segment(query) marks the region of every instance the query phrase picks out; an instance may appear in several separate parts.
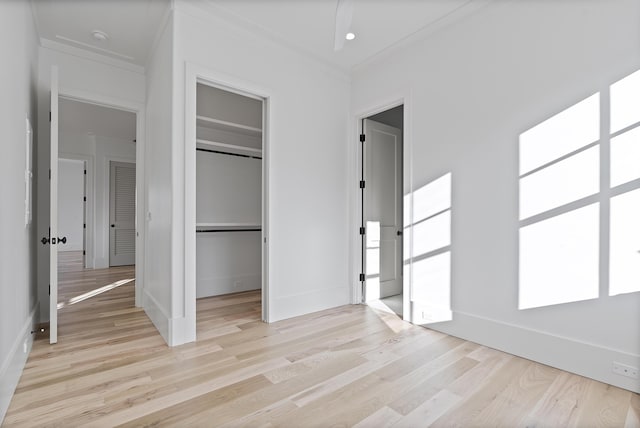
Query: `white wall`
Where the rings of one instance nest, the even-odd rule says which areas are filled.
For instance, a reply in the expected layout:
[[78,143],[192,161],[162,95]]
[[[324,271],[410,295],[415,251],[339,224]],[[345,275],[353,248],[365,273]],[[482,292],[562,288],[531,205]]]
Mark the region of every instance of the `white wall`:
[[3,419],[20,376],[32,343],[31,332],[37,321],[37,293],[35,277],[35,226],[25,226],[25,215],[26,117],[30,121],[35,132],[36,122],[37,41],[34,23],[29,2],[1,2],[0,7],[0,52],[6,60],[0,68],[0,92],[4,101],[0,106],[0,140],[2,144],[2,155],[0,159],[0,193],[2,197],[2,208],[0,212],[0,222],[3,236],[0,242],[0,424]]
[[616,0],[604,2],[496,2],[454,25],[433,34],[428,39],[354,70],[352,87],[353,116],[403,96],[408,97],[405,136],[413,151],[412,182],[414,190],[447,173],[452,173],[452,242],[451,291],[453,320],[429,326],[442,331],[632,390],[640,391],[640,382],[610,373],[613,360],[640,367],[640,292],[610,297],[603,289],[598,299],[518,311],[518,136],[525,130],[598,91],[606,91],[611,83],[640,68],[640,3],[633,0]]
[[146,199],[147,208],[146,233],[148,247],[145,253],[145,286],[143,300],[143,306],[147,314],[166,341],[170,344],[169,325],[172,315],[172,265],[174,258],[178,257],[180,249],[175,247],[172,232],[173,173],[172,168],[172,118],[174,109],[172,92],[173,78],[173,21],[170,15],[158,38],[147,69],[146,104],[147,145],[145,152],[146,175],[145,180],[147,188]]
[[[49,110],[49,97],[51,66],[58,65],[59,71],[60,93],[83,100],[88,99],[100,100],[105,104],[115,106],[132,106],[143,105],[145,98],[145,77],[142,72],[100,62],[46,48],[40,46],[39,53],[38,101],[38,114],[40,118],[48,118]],[[49,148],[50,133],[48,120],[38,120],[38,130],[37,187],[38,191],[37,236],[46,236],[49,225],[49,187],[48,174],[50,153]],[[39,244],[38,249],[38,294],[40,302],[40,317],[42,321],[48,321],[49,317],[48,291],[49,273],[48,247]],[[65,145],[65,140],[61,137],[60,143]]]
[[[339,305],[349,302],[347,206],[346,173],[346,142],[349,95],[348,77],[313,60],[254,35],[186,2],[177,2],[175,16],[174,105],[183,107],[185,98],[185,62],[193,63],[206,69],[218,81],[259,89],[267,96],[270,121],[265,125],[268,133],[269,230],[268,243],[269,252],[270,322]],[[182,244],[185,240],[184,197],[185,193],[184,112],[181,107],[174,114],[176,126],[173,131],[173,223],[174,251],[172,281],[165,284],[172,296],[172,314],[178,326],[187,315],[185,309],[191,302],[185,302],[185,263]],[[174,343],[192,339],[194,324],[185,327],[184,333],[175,330]]]
[[84,246],[83,239],[84,209],[84,162],[80,160],[66,159],[61,158],[58,163],[59,167],[59,191],[58,198],[59,202],[58,211],[59,225],[59,234],[67,239],[66,243],[59,247],[59,251],[82,251]]

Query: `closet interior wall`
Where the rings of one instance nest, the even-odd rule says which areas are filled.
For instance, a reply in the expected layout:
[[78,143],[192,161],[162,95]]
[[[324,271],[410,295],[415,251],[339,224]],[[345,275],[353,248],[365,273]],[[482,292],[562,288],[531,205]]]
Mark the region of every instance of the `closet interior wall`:
[[260,289],[262,280],[261,226],[262,210],[262,132],[263,100],[252,98],[201,83],[197,83],[196,176],[196,297],[200,298],[251,290]]

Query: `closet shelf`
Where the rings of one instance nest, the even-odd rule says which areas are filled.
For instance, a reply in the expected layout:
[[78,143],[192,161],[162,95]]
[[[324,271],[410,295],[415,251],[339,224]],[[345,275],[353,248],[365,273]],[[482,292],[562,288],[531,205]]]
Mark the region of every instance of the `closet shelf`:
[[196,230],[226,230],[249,229],[260,229],[262,224],[250,223],[196,223]]
[[196,139],[196,147],[214,150],[218,150],[223,152],[236,153],[249,155],[253,155],[262,156],[262,150],[255,148],[238,145],[224,143],[201,139]]
[[200,126],[218,130],[229,131],[243,134],[253,136],[261,136],[262,132],[260,128],[253,127],[232,122],[225,121],[204,116],[198,115],[196,117],[197,121],[197,125]]

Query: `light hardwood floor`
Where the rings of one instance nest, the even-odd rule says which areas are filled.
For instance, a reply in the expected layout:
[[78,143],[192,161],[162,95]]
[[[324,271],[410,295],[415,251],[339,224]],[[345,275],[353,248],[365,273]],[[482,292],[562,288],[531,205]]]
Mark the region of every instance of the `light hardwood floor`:
[[[308,427],[315,426],[400,427],[451,426],[467,427],[504,426],[553,427],[640,426],[640,395],[403,322],[394,315],[362,306],[345,306],[271,324],[260,323],[260,292],[250,292],[198,300],[198,342],[169,349],[142,310],[133,307],[133,282],[128,283],[60,309],[60,343],[50,346],[44,334],[37,339],[5,419],[5,426],[203,426]],[[104,285],[132,277],[132,267],[98,271],[66,271],[60,292],[65,302]]]

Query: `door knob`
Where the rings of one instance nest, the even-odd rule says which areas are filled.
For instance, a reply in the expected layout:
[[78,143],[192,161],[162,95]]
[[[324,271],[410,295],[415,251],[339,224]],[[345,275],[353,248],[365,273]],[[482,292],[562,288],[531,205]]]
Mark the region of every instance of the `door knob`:
[[39,241],[44,245],[45,245],[50,242],[50,239],[46,237],[44,237]]
[[110,227],[113,228],[115,227],[115,224],[111,224]]
[[65,237],[61,237],[63,238],[58,238],[58,243],[66,244],[67,240],[67,238]]

